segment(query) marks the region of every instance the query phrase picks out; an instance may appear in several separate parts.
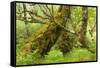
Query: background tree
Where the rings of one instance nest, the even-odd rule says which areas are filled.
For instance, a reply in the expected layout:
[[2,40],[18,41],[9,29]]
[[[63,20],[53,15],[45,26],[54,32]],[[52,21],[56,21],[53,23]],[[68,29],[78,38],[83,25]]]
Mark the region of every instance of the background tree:
[[82,12],[82,23],[80,31],[80,41],[82,45],[82,47],[88,48],[87,47],[87,42],[86,38],[87,26],[88,14],[88,8],[87,7],[83,7],[82,10],[83,14]]

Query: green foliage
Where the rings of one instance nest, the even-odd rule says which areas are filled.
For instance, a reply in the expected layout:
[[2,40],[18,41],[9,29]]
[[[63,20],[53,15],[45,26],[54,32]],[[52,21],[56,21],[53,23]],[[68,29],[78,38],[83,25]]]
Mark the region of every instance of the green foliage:
[[26,25],[28,26],[27,27],[29,34],[32,34],[39,29],[41,29],[39,28],[43,25],[42,24],[36,23],[30,23]]
[[[39,58],[38,55],[37,53],[37,55],[33,53],[28,54],[24,54],[20,52],[19,53],[18,51],[16,52],[20,54],[17,54],[17,58],[18,60],[17,61],[17,65],[21,65],[24,64],[22,65],[29,64],[45,64],[43,63],[47,64],[50,63],[54,63],[69,62],[73,62],[88,61],[95,61],[96,59],[96,54],[91,53],[91,52],[84,48],[73,48],[71,52],[67,53],[64,57],[61,51],[60,53],[60,50],[54,49],[56,50],[51,50],[48,54],[47,56],[46,54],[44,60],[43,58]],[[92,48],[94,48],[93,46]]]
[[34,34],[35,32],[36,31],[41,28],[42,24],[36,23],[28,23],[26,26],[24,22],[25,21],[16,20],[17,24],[16,22],[16,34],[17,38],[16,36],[17,40],[17,43],[24,43],[25,39],[24,39],[26,35],[26,29],[27,29],[30,36]]
[[62,52],[61,52],[58,50],[54,50],[50,51],[48,55],[45,56],[45,63],[58,63],[62,61],[63,60],[63,56]]
[[[19,60],[16,61],[17,65],[24,65],[29,64],[33,64],[34,62],[35,57],[31,57],[34,56],[30,53],[31,54],[25,54],[21,52],[20,52],[18,53],[17,54],[17,59]],[[17,50],[17,52],[18,52],[18,51]]]
[[79,31],[82,20],[82,9],[81,8],[83,7],[80,7],[72,6],[71,11],[72,9],[71,14],[71,18],[70,22],[72,23],[68,23],[66,24],[68,28],[69,28],[75,31]]
[[67,57],[64,59],[68,62],[74,62],[87,61],[94,61],[96,59],[92,57],[94,57],[94,54],[93,54],[86,49],[78,48],[73,49],[70,53],[66,54]]

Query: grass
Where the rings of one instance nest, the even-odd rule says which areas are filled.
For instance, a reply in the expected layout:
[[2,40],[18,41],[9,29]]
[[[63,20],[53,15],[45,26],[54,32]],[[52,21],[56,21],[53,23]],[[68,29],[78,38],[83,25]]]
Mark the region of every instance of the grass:
[[86,49],[82,48],[73,48],[73,50],[65,55],[64,57],[61,52],[57,50],[54,50],[49,53],[50,54],[46,56],[46,61],[44,62],[49,63],[53,63],[66,62],[74,62],[87,61],[93,61],[97,59],[95,59],[96,55],[94,54],[93,54]]
[[21,53],[17,54],[17,65],[23,65],[27,64],[25,65],[30,64],[43,64],[54,63],[69,62],[74,62],[89,61],[95,61],[96,60],[96,56],[97,55],[93,54],[86,49],[82,48],[73,48],[73,50],[65,55],[64,57],[62,54],[63,53],[58,50],[53,50],[48,53],[48,55],[45,55],[45,58],[37,58],[37,56],[32,53],[28,54],[25,54]]
[[74,48],[70,53],[66,54],[65,60],[68,62],[74,62],[87,61],[94,61],[95,59],[94,55],[95,57],[95,54],[93,54],[86,49],[82,48]]

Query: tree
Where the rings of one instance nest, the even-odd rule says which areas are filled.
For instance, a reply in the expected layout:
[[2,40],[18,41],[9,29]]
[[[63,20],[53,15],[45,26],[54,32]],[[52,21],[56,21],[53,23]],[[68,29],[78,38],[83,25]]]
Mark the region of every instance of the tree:
[[[34,40],[32,36],[30,41],[29,39],[31,38],[29,38],[27,43],[26,44],[26,45],[30,43],[34,43],[35,44],[30,44],[31,47],[33,46],[34,47],[30,49],[34,49],[35,51],[33,52],[38,53],[42,56],[46,55],[57,41],[59,42],[63,42],[58,46],[59,48],[63,53],[63,54],[67,52],[69,52],[72,47],[71,45],[73,44],[69,44],[69,41],[67,45],[66,44],[66,40],[67,42],[69,38],[67,33],[75,34],[75,33],[67,29],[66,30],[66,25],[68,21],[70,18],[70,6],[59,6],[58,10],[56,12],[58,13],[54,14],[54,7],[52,4],[51,8],[46,5],[44,6],[45,5],[41,6],[39,5],[40,8],[43,13],[47,18],[45,18],[42,16],[40,16],[31,12],[32,11],[28,11],[29,13],[32,17],[33,18],[37,20],[42,22],[43,24],[44,22],[44,26],[47,25],[44,29],[46,30],[42,30],[42,28],[37,35],[35,39]],[[60,36],[62,40],[58,41],[58,39]],[[46,8],[47,9],[46,11],[42,8]],[[47,10],[48,12],[48,13],[46,12]],[[30,51],[29,49],[28,51]]]
[[27,18],[27,14],[26,10],[27,12],[26,4],[23,3],[24,15],[24,19],[23,17],[25,24],[25,28],[26,26],[25,31],[26,29],[26,34],[25,38],[28,38],[29,36],[29,34],[27,26],[28,23]]
[[[62,39],[64,43],[62,43],[62,44],[58,46],[63,53],[70,51],[70,48],[71,46],[66,45],[68,46],[64,45],[67,44],[65,42],[67,41],[64,41],[65,36],[67,36],[66,32],[71,32],[64,27],[66,27],[66,23],[70,16],[69,17],[70,13],[70,6],[60,6],[58,11],[58,15],[56,17],[52,16],[50,20],[49,27],[48,25],[46,32],[45,30],[43,34],[42,32],[42,35],[38,37],[38,38],[34,41],[38,43],[34,44],[38,47],[35,49],[38,49],[36,53],[40,53],[41,57],[42,56],[46,55],[57,41],[60,36],[62,36]],[[53,8],[52,11],[53,13]],[[68,49],[63,49],[66,48]],[[61,42],[60,40],[59,42]]]
[[87,48],[87,42],[86,38],[87,26],[88,14],[88,8],[86,7],[82,7],[82,13],[83,11],[82,16],[82,23],[80,33],[80,41],[82,45],[81,47]]

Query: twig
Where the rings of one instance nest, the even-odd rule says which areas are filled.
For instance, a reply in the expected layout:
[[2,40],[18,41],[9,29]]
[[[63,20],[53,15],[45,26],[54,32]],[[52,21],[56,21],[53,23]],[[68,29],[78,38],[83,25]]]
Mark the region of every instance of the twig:
[[51,12],[49,7],[46,5],[46,7],[48,10],[51,16],[52,16],[52,12]]
[[42,8],[40,4],[39,6],[41,10],[44,14],[45,15],[49,18],[50,17],[51,17],[48,13],[47,15],[47,11],[46,13]]

